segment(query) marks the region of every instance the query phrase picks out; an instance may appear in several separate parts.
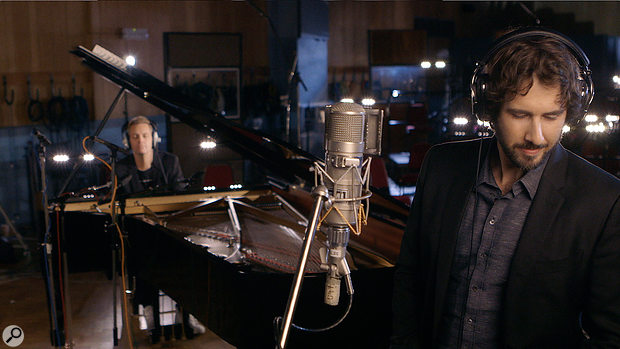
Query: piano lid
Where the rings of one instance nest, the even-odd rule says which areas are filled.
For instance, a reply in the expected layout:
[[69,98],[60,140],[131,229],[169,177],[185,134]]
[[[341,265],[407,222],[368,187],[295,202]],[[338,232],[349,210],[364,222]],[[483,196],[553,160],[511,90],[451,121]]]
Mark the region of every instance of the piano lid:
[[311,171],[313,162],[318,160],[315,156],[288,143],[260,131],[248,129],[237,123],[232,122],[210,109],[199,101],[183,93],[137,67],[127,65],[123,59],[98,45],[91,51],[80,45],[70,52],[82,58],[83,63],[100,75],[180,120],[200,132],[210,135],[214,134],[216,138],[227,142],[227,146],[233,150],[263,166],[290,183],[296,183],[312,187],[314,176]]

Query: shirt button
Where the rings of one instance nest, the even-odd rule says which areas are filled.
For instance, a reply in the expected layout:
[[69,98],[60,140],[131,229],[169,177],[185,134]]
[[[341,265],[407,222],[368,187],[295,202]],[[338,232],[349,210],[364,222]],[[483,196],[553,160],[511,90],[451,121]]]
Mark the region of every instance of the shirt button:
[[495,223],[495,218],[492,218],[489,222],[490,225],[494,225]]
[[473,286],[472,289],[474,292],[478,291],[478,287],[477,286]]
[[473,319],[472,318],[468,318],[467,321],[467,322],[471,324],[472,322],[473,324]]

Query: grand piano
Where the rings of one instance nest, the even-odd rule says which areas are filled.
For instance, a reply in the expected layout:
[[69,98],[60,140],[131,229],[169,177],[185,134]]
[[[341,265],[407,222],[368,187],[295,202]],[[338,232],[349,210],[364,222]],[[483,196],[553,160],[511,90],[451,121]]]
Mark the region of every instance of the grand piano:
[[[259,131],[250,130],[211,111],[200,103],[140,69],[126,65],[111,53],[99,47],[89,50],[81,46],[72,51],[83,63],[111,82],[143,99],[197,130],[226,142],[230,148],[266,170],[269,178],[278,179],[249,189],[175,193],[148,193],[124,198],[118,202],[128,247],[128,269],[132,275],[146,280],[170,296],[186,311],[194,315],[212,331],[237,348],[275,348],[277,335],[273,323],[275,318],[284,314],[312,203],[310,192],[314,182],[313,163],[320,160],[313,155]],[[387,348],[391,327],[391,303],[393,268],[398,253],[408,211],[405,205],[375,190],[370,203],[368,223],[359,237],[352,235],[348,250],[355,292],[350,313],[339,326],[321,333],[308,333],[296,329],[291,332],[287,348]],[[346,292],[342,295],[338,306],[328,306],[323,303],[325,277],[319,266],[319,247],[325,244],[325,236],[319,231],[313,244],[294,321],[297,325],[313,328],[326,326],[342,315],[347,305]],[[77,200],[63,204],[67,234],[71,234],[72,219],[88,219],[89,215],[102,217],[111,204]],[[84,250],[79,244],[89,238],[75,236],[68,248],[70,256]]]

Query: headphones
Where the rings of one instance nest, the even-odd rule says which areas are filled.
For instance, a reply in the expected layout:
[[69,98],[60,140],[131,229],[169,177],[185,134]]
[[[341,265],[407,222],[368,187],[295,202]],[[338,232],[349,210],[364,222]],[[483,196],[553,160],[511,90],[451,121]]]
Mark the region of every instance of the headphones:
[[525,38],[542,37],[546,37],[554,39],[564,45],[576,59],[579,65],[579,75],[578,79],[581,86],[581,116],[575,120],[580,120],[586,113],[594,95],[594,91],[590,68],[589,67],[590,61],[582,49],[573,41],[569,38],[558,32],[547,28],[537,27],[525,27],[520,29],[513,31],[497,39],[492,47],[482,60],[477,63],[472,78],[470,86],[472,107],[472,112],[480,121],[491,121],[491,116],[488,112],[486,104],[486,96],[487,84],[489,76],[484,71],[486,66],[499,50],[511,43]]
[[158,134],[157,129],[157,125],[149,119],[143,116],[136,116],[131,119],[122,126],[122,133],[123,135],[122,140],[123,144],[126,148],[130,148],[130,142],[128,130],[129,127],[138,124],[144,123],[150,125],[152,130],[152,148],[155,149],[157,145],[162,141]]

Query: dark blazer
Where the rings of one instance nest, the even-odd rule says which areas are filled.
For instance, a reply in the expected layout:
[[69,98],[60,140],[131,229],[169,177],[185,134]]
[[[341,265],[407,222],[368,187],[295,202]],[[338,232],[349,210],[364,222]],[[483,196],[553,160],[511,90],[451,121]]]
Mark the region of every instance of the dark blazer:
[[[620,181],[612,176],[558,145],[553,149],[524,225],[511,265],[504,296],[500,335],[504,348],[620,348]],[[424,160],[395,272],[393,348],[435,348],[459,228],[468,196],[473,188],[480,140],[445,144],[433,147]],[[496,139],[484,139],[481,154],[486,154],[489,146]]]
[[[183,178],[182,170],[181,170],[178,157],[171,153],[163,152],[155,150],[152,167],[154,171],[154,185],[164,189],[177,191],[183,188],[184,184],[180,182]],[[144,191],[149,188],[144,188],[138,177],[138,171],[132,154],[118,161],[116,168],[117,176],[121,193],[128,194],[136,193]]]

